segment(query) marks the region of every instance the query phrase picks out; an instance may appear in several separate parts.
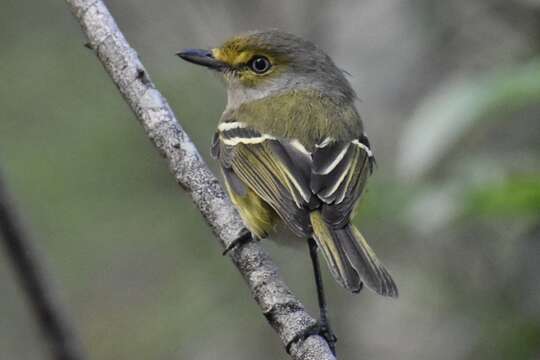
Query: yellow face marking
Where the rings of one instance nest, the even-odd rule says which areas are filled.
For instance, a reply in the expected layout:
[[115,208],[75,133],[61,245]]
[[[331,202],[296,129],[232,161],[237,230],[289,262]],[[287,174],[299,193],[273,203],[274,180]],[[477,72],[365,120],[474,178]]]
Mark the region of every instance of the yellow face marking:
[[235,67],[246,64],[253,58],[256,56],[264,56],[268,58],[272,64],[274,64],[273,59],[274,57],[271,55],[262,51],[258,51],[250,49],[242,50],[237,51],[236,49],[224,48],[215,48],[211,50],[211,51],[214,58],[230,66]]
[[228,57],[225,51],[224,51],[220,48],[215,48],[211,50],[212,54],[215,59],[224,63],[229,63],[229,55]]
[[251,50],[246,50],[238,52],[227,49],[220,48],[216,48],[211,50],[214,57],[218,60],[227,64],[228,65],[233,67],[248,63],[255,55],[264,55]]
[[[254,43],[247,38],[236,37],[226,42],[221,47],[212,49],[211,51],[214,58],[229,66],[235,70],[235,76],[246,86],[252,87],[264,81],[265,78],[272,77],[279,73],[281,68],[282,70],[286,64],[286,59],[272,54],[269,50],[258,44]],[[272,66],[269,71],[259,74],[252,71],[247,65],[255,56],[265,56],[270,62]]]

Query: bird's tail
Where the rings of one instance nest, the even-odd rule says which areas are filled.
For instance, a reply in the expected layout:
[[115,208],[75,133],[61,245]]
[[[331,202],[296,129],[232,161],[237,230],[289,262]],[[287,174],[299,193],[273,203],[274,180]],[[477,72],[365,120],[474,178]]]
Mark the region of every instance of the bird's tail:
[[398,290],[392,278],[384,266],[380,263],[375,254],[361,234],[353,225],[349,224],[342,228],[333,228],[325,222],[319,211],[313,211],[310,216],[315,240],[318,246],[322,251],[333,276],[342,286],[356,293],[361,290],[363,282],[371,289],[380,295],[394,297],[398,297]]

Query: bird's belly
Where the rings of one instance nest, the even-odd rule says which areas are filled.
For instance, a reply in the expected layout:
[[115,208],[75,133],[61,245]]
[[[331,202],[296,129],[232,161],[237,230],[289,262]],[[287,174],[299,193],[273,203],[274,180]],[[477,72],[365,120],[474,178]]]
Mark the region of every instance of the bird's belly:
[[304,244],[306,239],[295,235],[270,206],[250,189],[245,196],[240,196],[226,186],[233,203],[236,207],[246,226],[253,235],[260,239],[268,239],[280,245],[295,246],[301,247]]
[[244,196],[238,195],[232,190],[227,182],[226,183],[228,192],[233,203],[237,209],[245,225],[252,234],[261,239],[265,238],[272,232],[276,222],[280,220],[279,217],[271,207],[265,202],[254,192],[249,188]]

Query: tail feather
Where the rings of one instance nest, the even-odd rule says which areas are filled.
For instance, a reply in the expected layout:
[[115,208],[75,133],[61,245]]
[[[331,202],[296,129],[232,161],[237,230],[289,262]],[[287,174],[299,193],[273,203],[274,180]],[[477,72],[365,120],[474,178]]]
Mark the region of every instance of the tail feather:
[[398,291],[394,281],[389,273],[379,261],[375,254],[361,234],[353,225],[349,224],[342,228],[337,229],[333,228],[326,223],[319,212],[315,211],[310,214],[311,221],[315,239],[319,248],[321,249],[333,276],[342,286],[353,292],[358,292],[362,287],[362,281],[371,289],[380,295],[394,297],[398,297]]

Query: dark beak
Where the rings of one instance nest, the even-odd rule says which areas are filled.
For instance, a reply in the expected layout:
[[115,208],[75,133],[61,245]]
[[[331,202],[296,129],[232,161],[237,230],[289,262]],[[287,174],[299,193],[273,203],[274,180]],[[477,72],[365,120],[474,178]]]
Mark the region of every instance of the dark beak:
[[220,70],[224,69],[226,65],[222,62],[214,58],[211,51],[202,49],[185,49],[175,54],[184,60],[195,64],[200,65],[216,70]]

